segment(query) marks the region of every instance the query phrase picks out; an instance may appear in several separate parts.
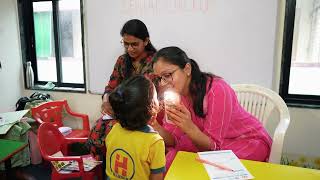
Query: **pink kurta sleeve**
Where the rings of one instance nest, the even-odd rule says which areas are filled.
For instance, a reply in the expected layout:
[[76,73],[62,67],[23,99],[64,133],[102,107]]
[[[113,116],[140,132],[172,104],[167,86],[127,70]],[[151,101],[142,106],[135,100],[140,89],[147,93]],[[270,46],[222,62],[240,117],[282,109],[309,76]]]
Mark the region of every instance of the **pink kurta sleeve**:
[[233,92],[231,88],[225,82],[221,80],[217,80],[216,82],[212,83],[213,86],[209,89],[207,94],[205,98],[207,102],[204,108],[206,108],[207,114],[205,118],[204,126],[203,132],[208,135],[211,141],[211,150],[219,150],[223,142],[225,135],[228,131],[231,120],[233,108],[232,97]]

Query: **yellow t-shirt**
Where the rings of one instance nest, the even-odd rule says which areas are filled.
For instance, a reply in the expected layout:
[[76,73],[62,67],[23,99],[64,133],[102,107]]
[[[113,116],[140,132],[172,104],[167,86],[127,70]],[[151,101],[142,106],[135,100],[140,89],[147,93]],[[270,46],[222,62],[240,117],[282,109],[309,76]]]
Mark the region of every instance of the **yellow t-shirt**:
[[106,154],[106,171],[107,175],[111,180],[116,179],[125,179],[140,180],[149,179],[150,174],[163,173],[165,172],[165,147],[164,142],[161,136],[150,126],[146,126],[142,129],[138,131],[132,131],[122,128],[120,124],[116,123],[105,139],[107,151]]

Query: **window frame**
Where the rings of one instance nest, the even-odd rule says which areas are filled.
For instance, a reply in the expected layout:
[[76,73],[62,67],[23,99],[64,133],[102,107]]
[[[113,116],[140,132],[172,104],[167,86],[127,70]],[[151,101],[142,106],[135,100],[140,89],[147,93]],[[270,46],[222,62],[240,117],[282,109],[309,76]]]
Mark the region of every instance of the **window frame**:
[[[33,2],[52,2],[53,30],[55,59],[56,59],[57,82],[53,82],[55,85],[54,91],[71,91],[86,92],[86,82],[85,59],[84,32],[83,13],[83,0],[79,0],[80,2],[80,6],[81,38],[82,58],[83,64],[83,77],[84,83],[66,83],[62,82],[62,64],[60,44],[59,29],[59,15],[58,4],[59,0],[18,0],[19,24],[20,28],[22,56],[23,63],[24,73],[25,88],[27,89],[26,82],[26,62],[31,61],[34,74],[34,82],[35,86],[31,89],[38,89],[36,85],[44,85],[49,81],[39,81],[38,74],[35,39],[34,19],[33,14]],[[76,88],[75,91],[71,89]]]
[[294,30],[295,17],[296,5],[296,0],[286,0],[285,11],[284,32],[283,37],[282,60],[281,68],[280,87],[279,91],[280,95],[288,105],[289,106],[299,107],[303,107],[320,108],[320,94],[319,96],[315,95],[297,94],[289,94],[289,83],[291,63],[292,49]]

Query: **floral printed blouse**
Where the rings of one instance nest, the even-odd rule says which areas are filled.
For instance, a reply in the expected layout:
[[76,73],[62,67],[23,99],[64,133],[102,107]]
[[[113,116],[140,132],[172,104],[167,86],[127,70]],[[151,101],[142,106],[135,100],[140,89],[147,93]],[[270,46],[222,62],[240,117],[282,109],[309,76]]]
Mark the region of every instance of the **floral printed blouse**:
[[[112,73],[109,81],[105,88],[105,93],[109,93],[114,89],[124,80],[129,77],[125,77],[125,69],[126,71],[125,62],[125,55],[121,55],[117,60]],[[132,74],[132,75],[136,75],[141,74],[152,79],[153,77],[152,73],[153,71],[151,63],[152,62],[152,58],[154,54],[153,52],[147,52],[147,56],[144,58],[140,60],[138,69],[133,69]]]

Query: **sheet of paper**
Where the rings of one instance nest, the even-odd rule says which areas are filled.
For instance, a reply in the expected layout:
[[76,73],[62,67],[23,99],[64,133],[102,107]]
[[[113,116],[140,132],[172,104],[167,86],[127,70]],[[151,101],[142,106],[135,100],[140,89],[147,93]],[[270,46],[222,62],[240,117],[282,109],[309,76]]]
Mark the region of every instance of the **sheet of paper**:
[[[90,155],[84,155],[83,157],[82,155],[83,161],[84,171],[90,171],[98,165],[102,163],[102,161],[97,161]],[[66,165],[67,166],[62,167],[62,170],[67,171],[79,171],[79,166],[77,161],[70,161],[70,164]]]
[[72,128],[70,127],[63,126],[58,128],[59,130],[63,135],[64,136],[66,136],[70,134],[71,132],[72,134]]
[[113,117],[107,114],[106,114],[104,115],[103,115],[102,119],[105,120],[115,119]]
[[8,130],[26,114],[29,110],[20,110],[22,111],[17,111],[4,113],[0,113],[0,134],[6,134]]
[[217,151],[199,152],[198,154],[200,158],[209,161],[223,166],[231,169],[235,171],[227,171],[204,163],[205,168],[211,180],[219,180],[246,179],[251,179],[255,178],[251,175],[238,158],[231,150],[220,150],[222,151]]
[[[52,165],[56,168],[57,171],[59,171],[64,167],[71,163],[71,161],[51,161]],[[62,157],[64,156],[61,151],[59,151],[53,154],[51,155],[54,157]]]
[[[77,161],[71,160],[73,161],[51,161],[51,162],[56,169],[58,171],[61,173],[70,173],[74,171],[79,171],[79,165]],[[81,156],[83,160],[84,171],[89,171],[96,167],[98,165],[102,163],[102,161],[97,161],[89,154],[90,155],[85,155]],[[54,157],[64,157],[64,156],[61,151],[59,151],[52,155]]]

